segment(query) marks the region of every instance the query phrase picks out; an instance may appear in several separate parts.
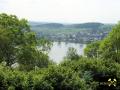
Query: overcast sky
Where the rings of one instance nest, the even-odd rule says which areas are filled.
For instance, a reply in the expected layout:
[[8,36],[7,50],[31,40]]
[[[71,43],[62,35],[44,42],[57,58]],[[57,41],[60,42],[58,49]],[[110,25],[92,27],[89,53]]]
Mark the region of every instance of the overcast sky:
[[0,0],[0,10],[1,14],[3,12],[10,14],[14,14],[21,18],[25,18],[32,21],[37,21],[54,22],[70,23],[74,23],[91,22],[95,22],[112,23],[117,23],[120,19],[120,0]]

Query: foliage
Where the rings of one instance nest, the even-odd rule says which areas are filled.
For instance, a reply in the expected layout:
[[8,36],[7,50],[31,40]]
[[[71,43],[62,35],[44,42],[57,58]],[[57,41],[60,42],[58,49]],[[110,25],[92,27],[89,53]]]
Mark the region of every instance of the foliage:
[[120,21],[113,29],[109,34],[103,41],[100,46],[100,50],[103,57],[104,55],[105,59],[111,59],[117,62],[120,62]]
[[[42,41],[37,39],[36,36],[36,34],[30,30],[30,27],[27,21],[28,20],[23,19],[19,19],[14,15],[9,15],[2,13],[4,14],[0,14],[0,46],[0,56],[1,62],[4,61],[5,61],[7,66],[10,66],[15,63],[19,63],[20,65],[20,69],[24,68],[24,69],[29,70],[33,69],[36,66],[41,68],[43,67],[47,67],[49,62],[49,59],[47,53],[43,52],[45,51],[49,51],[47,50],[50,49],[51,45],[52,45],[50,41],[43,39]],[[37,48],[38,45],[40,49]],[[44,51],[43,50],[44,47]],[[21,67],[22,65],[22,68]]]
[[79,75],[69,68],[65,68],[60,66],[56,67],[53,67],[49,68],[47,73],[45,73],[47,74],[43,77],[45,82],[46,80],[48,83],[52,83],[51,84],[54,88],[54,90],[80,90],[78,89],[86,90],[85,83],[85,81],[79,77]]
[[[12,15],[2,14],[0,14],[0,66],[0,90],[112,90],[120,90],[120,56],[120,23],[117,24],[110,33],[104,40],[87,45],[87,47],[85,50],[85,55],[88,57],[81,57],[79,56],[74,48],[69,48],[68,52],[67,53],[66,58],[63,62],[58,65],[55,64],[51,61],[49,61],[48,53],[52,44],[52,43],[45,39],[40,39],[39,41],[36,37],[35,33],[31,32],[28,24],[26,20],[24,19],[19,20],[16,16]],[[11,65],[16,64],[14,63],[19,63],[19,68],[12,68]],[[113,85],[114,80],[116,81]],[[7,63],[7,65],[4,64]]]
[[87,46],[84,50],[85,57],[86,56],[91,58],[98,57],[99,53],[99,49],[100,41],[96,41],[98,42],[94,42],[92,43],[87,45]]
[[115,25],[112,30],[108,35],[106,38],[103,38],[105,39],[94,43],[88,44],[84,51],[85,55],[88,57],[93,57],[91,58],[96,57],[97,57],[105,59],[110,59],[119,63],[120,61],[120,23],[119,23]]
[[[109,86],[104,84],[105,82],[106,84],[109,78],[115,79],[114,78],[118,79],[117,80],[117,86],[113,88],[116,90],[117,90],[118,87],[119,89],[119,80],[120,80],[119,76],[120,72],[119,73],[120,68],[120,64],[117,63],[110,60],[104,60],[93,58],[95,59],[91,58],[93,59],[83,58],[79,59],[81,60],[75,61],[68,61],[68,62],[66,61],[62,63],[61,64],[62,67],[71,68],[71,69],[79,74],[80,78],[83,78],[86,82],[86,87],[87,85],[90,89],[91,87],[91,90],[111,90],[109,89],[113,86],[109,87]],[[100,85],[101,84],[103,85]]]
[[73,71],[70,70],[72,69],[67,69],[63,67],[51,67],[46,70],[38,71],[40,70],[36,71],[32,71],[28,73],[27,73],[20,71],[12,70],[5,68],[1,66],[0,77],[1,82],[0,80],[1,85],[0,88],[3,88],[3,90],[7,89],[9,90],[13,89],[14,90],[64,90],[62,89],[69,90],[75,90],[73,89],[80,90],[78,89],[86,90],[85,87],[86,89],[85,85],[85,81],[79,77],[77,73],[74,73],[73,75]]
[[17,48],[21,45],[26,44],[30,41],[27,40],[27,38],[25,38],[26,34],[28,34],[30,30],[29,26],[26,20],[24,19],[19,20],[15,15],[9,15],[2,13],[4,14],[0,14],[0,32],[2,32],[0,36],[3,36],[4,35],[3,39],[4,38],[9,38],[5,41],[0,40],[1,42],[1,44],[0,51],[2,55],[2,59],[6,61],[7,65],[10,66],[14,63],[15,63],[16,59],[16,52]]
[[[119,88],[120,79],[119,74],[120,76],[120,64],[119,64],[115,62],[111,62],[110,60],[90,59],[86,58],[82,58],[78,60],[69,61],[69,60],[64,62],[59,65],[54,65],[47,68],[44,68],[30,71],[30,72],[16,70],[12,70],[8,67],[6,67],[2,65],[0,65],[0,89],[3,90],[7,89],[24,90],[105,90],[110,90],[107,88],[111,88],[107,85],[105,86],[100,86],[98,83],[108,82],[106,81],[110,78],[115,78],[117,81],[117,86],[113,88],[116,90]],[[102,87],[104,88],[101,88]]]
[[69,47],[67,53],[65,57],[65,59],[74,60],[78,60],[79,59],[79,55],[77,53],[76,49],[72,47]]

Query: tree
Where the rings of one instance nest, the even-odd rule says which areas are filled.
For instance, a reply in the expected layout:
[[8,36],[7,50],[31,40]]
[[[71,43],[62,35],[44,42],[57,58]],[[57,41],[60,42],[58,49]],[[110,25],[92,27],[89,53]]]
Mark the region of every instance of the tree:
[[87,45],[87,46],[84,51],[85,55],[88,57],[93,57],[91,58],[96,57],[97,57],[105,59],[111,59],[112,60],[120,63],[120,21],[118,24],[114,26],[112,30],[108,35],[108,36],[101,41],[99,42],[100,41],[92,43]]
[[76,49],[72,47],[69,47],[67,53],[68,54],[64,57],[67,59],[72,60],[78,60],[79,59],[79,55],[77,53]]
[[44,81],[45,81],[52,86],[54,90],[87,90],[85,82],[82,78],[79,77],[78,73],[75,72],[71,69],[66,67],[66,68],[59,66],[55,66],[48,68],[48,71],[45,75],[44,73],[43,80]]
[[[0,14],[0,33],[1,31],[0,36],[1,36],[0,39],[1,44],[0,47],[0,51],[2,60],[6,61],[7,65],[10,66],[14,63],[15,63],[16,57],[16,51],[19,46],[23,44],[28,43],[28,42],[29,41],[25,42],[25,34],[28,32],[30,32],[30,29],[28,24],[26,20],[24,19],[19,20],[15,15],[8,15],[4,13],[2,14]],[[5,40],[6,39],[8,40]]]
[[89,43],[85,49],[84,48],[84,52],[85,56],[92,58],[97,57],[98,57],[99,53],[99,49],[100,41],[95,41],[97,42],[94,42],[90,44]]
[[100,46],[101,57],[105,58],[106,59],[111,59],[115,61],[120,63],[120,21],[116,26],[115,24],[115,28],[114,26],[112,30],[108,35],[102,42]]
[[[1,60],[6,62],[7,64],[7,66],[11,66],[13,64],[17,62],[18,63],[21,65],[23,65],[30,69],[32,69],[36,66],[41,67],[47,66],[49,61],[48,58],[49,60],[47,53],[48,49],[50,49],[51,43],[50,41],[44,39],[42,40],[38,40],[35,33],[30,30],[30,27],[27,21],[28,20],[23,19],[19,19],[14,15],[9,15],[2,13],[4,14],[0,14],[0,46],[0,58]],[[39,46],[39,50],[38,48],[37,46]],[[44,52],[43,50],[44,47]]]
[[25,46],[21,48],[20,49],[17,57],[18,59],[18,61],[17,61],[20,65],[20,69],[23,70],[27,70],[28,71],[34,69],[36,67],[43,68],[44,67],[48,67],[49,63],[49,59],[48,55],[44,53],[40,50],[38,50],[34,47],[29,46]]
[[2,61],[6,61],[6,62],[8,66],[12,64],[13,62],[14,64],[14,60],[15,50],[12,44],[11,43],[9,32],[10,34],[10,32],[3,29],[0,29],[0,57],[2,63]]

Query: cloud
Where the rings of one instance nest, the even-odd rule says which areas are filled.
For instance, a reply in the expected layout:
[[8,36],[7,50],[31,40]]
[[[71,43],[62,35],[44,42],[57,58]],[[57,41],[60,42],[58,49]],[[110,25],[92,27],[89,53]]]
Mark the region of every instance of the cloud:
[[109,22],[117,22],[120,18],[120,10],[119,12],[120,4],[119,6],[120,0],[0,0],[0,12],[5,12],[11,14],[15,14],[21,18],[22,17],[23,17],[29,20],[40,21],[44,21],[61,22],[85,22],[92,21]]

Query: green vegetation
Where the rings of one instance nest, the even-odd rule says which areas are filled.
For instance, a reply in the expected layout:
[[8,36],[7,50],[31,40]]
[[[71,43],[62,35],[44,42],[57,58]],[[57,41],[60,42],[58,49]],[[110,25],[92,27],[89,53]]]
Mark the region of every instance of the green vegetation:
[[80,57],[77,53],[76,49],[72,48],[74,47],[69,47],[67,52],[67,56],[66,54],[65,59],[72,60],[78,60]]
[[120,63],[120,29],[119,31],[120,27],[120,23],[119,23],[114,27],[113,28],[111,32],[110,32],[106,38],[103,39],[105,40],[100,41],[90,44],[89,43],[86,49],[85,47],[85,55],[88,57],[93,57],[91,58],[95,57],[105,59],[110,59],[115,61],[119,63]]
[[94,22],[87,23],[75,24],[68,24],[52,23],[48,23],[30,22],[31,30],[37,33],[37,37],[44,37],[50,40],[57,41],[69,42],[80,43],[89,43],[94,41],[103,39],[111,30],[113,28],[111,27],[115,25],[113,24],[105,24]]
[[87,45],[87,48],[84,49],[84,53],[86,56],[91,58],[98,57],[99,53],[98,49],[100,45],[100,41],[95,41],[97,42],[94,42],[90,44]]
[[100,30],[100,31],[104,30],[103,31],[105,30],[107,31],[111,30],[111,29],[113,25],[111,24],[105,24],[94,22],[95,23],[92,22],[88,23],[74,24],[66,24],[52,23],[43,23],[35,22],[37,23],[33,22],[30,22],[31,27],[32,31],[34,31],[38,33],[41,32],[47,34],[73,34],[78,32],[82,32],[80,31],[84,32],[88,32],[92,30],[96,31]]
[[30,28],[33,29],[31,30],[37,33],[41,32],[45,34],[66,34],[67,35],[76,33],[81,31],[85,32],[86,30],[85,29],[81,29],[77,28],[76,29],[72,28],[51,28],[53,29],[49,28],[47,28],[35,27]]
[[[49,60],[48,53],[52,44],[51,42],[45,39],[37,39],[36,34],[30,30],[30,27],[25,19],[18,19],[15,15],[0,14],[0,68],[0,90],[120,90],[120,30],[120,23],[117,24],[104,40],[92,43],[87,45],[84,52],[86,57],[79,56],[74,48],[69,48],[69,49],[66,56],[64,61],[59,64],[58,65],[53,62]],[[19,64],[16,67],[15,64]],[[37,47],[40,46],[39,48]]]
[[[19,68],[22,69],[24,69],[25,68],[29,70],[33,69],[35,66],[40,67],[47,67],[49,63],[49,59],[47,54],[43,52],[46,52],[41,49],[45,48],[43,49],[46,50],[47,53],[47,49],[51,44],[45,40],[38,40],[36,37],[35,33],[30,30],[30,26],[28,24],[27,20],[23,19],[20,20],[15,16],[14,15],[0,14],[0,56],[1,62],[6,62],[6,65],[10,67],[11,67],[12,64],[17,63],[23,68]],[[40,47],[41,46],[38,51],[37,45],[38,47],[38,45],[38,43]]]

